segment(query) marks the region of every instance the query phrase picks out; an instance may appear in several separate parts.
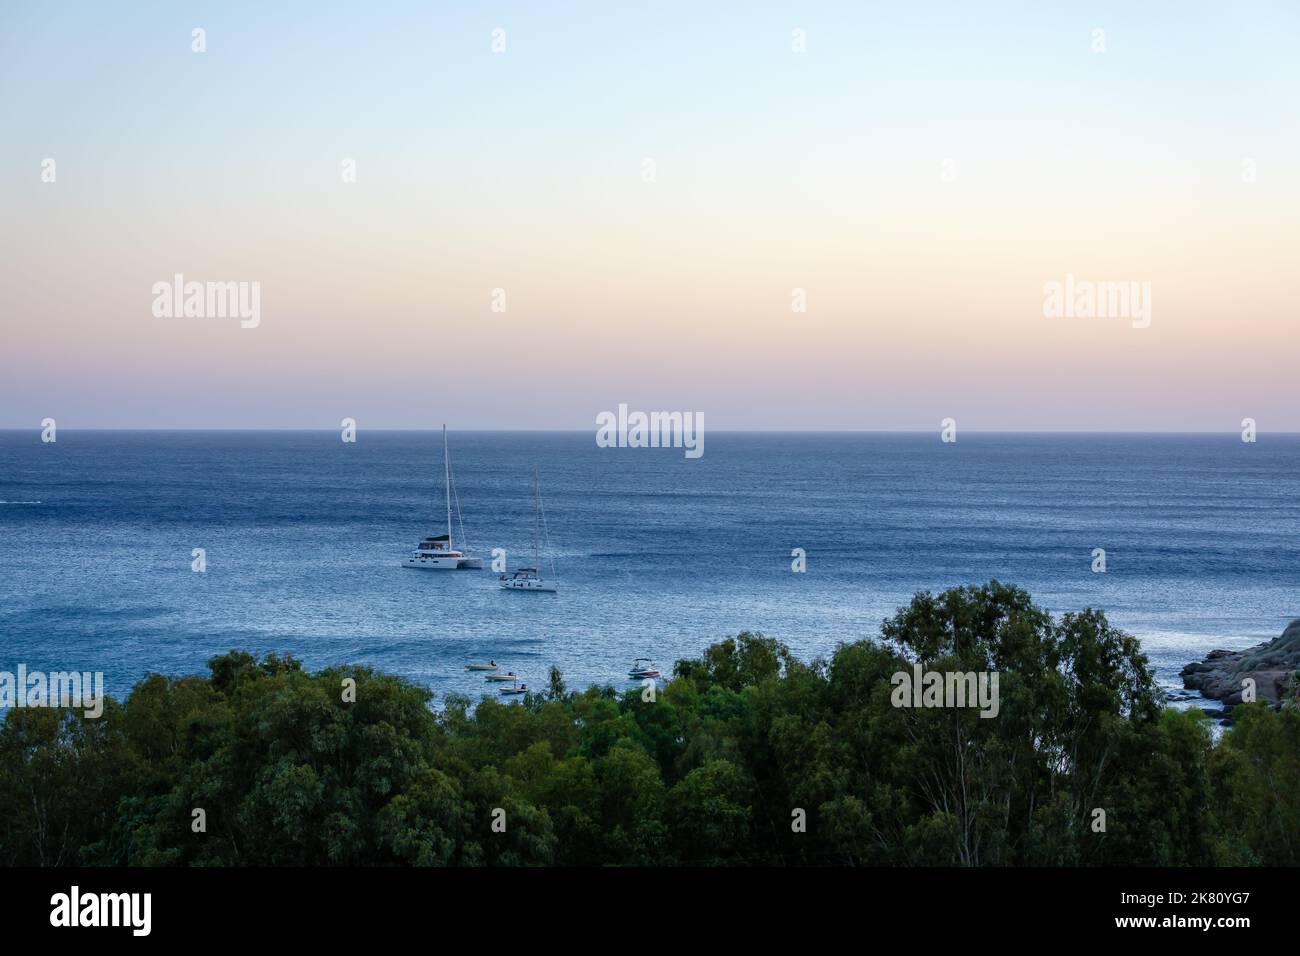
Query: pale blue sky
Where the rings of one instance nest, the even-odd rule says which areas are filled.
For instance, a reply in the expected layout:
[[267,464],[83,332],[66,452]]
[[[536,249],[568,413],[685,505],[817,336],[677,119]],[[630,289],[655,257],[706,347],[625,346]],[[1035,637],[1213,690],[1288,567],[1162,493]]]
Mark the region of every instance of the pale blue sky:
[[[89,426],[332,427],[344,413],[387,427],[420,427],[448,418],[468,427],[587,427],[597,411],[618,406],[706,410],[716,428],[929,427],[948,414],[979,427],[1229,429],[1244,415],[1300,429],[1281,374],[1297,343],[1293,305],[1300,160],[1300,5],[1239,3],[553,4],[99,3],[0,8],[0,276],[6,290],[0,426],[28,426],[46,415]],[[1066,273],[1155,281],[1160,309],[1147,338],[1043,327],[1036,289]],[[194,278],[262,281],[265,319],[256,332],[167,325],[149,314],[148,287],[180,270]],[[443,370],[456,404],[411,404],[408,384],[427,366]],[[485,304],[496,286],[512,290],[510,321],[534,334],[513,344]],[[781,324],[792,286],[807,287],[813,307],[796,332]],[[1117,372],[1101,399],[1088,389],[1099,367]],[[1259,163],[1259,180],[1244,190],[1239,172],[1244,157]],[[340,187],[341,158],[357,160],[358,183]],[[39,182],[44,157],[58,160],[58,184]],[[937,169],[953,157],[959,178],[945,191]],[[207,53],[191,53],[191,28],[207,30]],[[807,54],[791,53],[792,29],[807,30]],[[645,157],[658,166],[653,190],[639,180]],[[506,29],[506,54],[490,52],[495,27]],[[1091,52],[1093,28],[1105,29],[1106,53]],[[553,372],[545,389],[529,380],[539,364]],[[789,376],[819,388],[774,388]]]

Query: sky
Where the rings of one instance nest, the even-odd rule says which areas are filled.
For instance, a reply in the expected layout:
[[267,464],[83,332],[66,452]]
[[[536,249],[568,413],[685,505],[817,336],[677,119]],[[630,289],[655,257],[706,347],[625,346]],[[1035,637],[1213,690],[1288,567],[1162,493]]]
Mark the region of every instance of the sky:
[[[964,429],[1234,431],[1250,416],[1262,431],[1300,431],[1295,375],[1300,207],[1300,6],[1292,3],[246,3],[87,2],[0,6],[0,427],[38,429],[47,416],[64,428],[337,428],[345,416],[374,428],[592,428],[599,412],[618,408],[698,412],[712,429],[936,429],[950,416]],[[257,324],[159,305],[157,284],[184,281],[258,284]],[[1047,315],[1046,287],[1125,282],[1150,313]]]

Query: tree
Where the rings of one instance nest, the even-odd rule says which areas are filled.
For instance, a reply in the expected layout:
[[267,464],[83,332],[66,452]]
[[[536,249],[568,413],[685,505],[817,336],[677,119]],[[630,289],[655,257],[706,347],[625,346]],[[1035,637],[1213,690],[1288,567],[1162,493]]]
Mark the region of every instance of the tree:
[[[605,686],[570,692],[554,667],[546,689],[519,706],[449,695],[435,712],[429,690],[364,667],[334,667],[310,674],[293,658],[233,652],[210,660],[208,677],[146,676],[120,705],[110,699],[100,720],[52,709],[15,709],[0,727],[0,863],[12,865],[657,865],[670,864],[1107,865],[1300,864],[1300,706],[1243,705],[1217,746],[1199,714],[1164,711],[1140,644],[1090,608],[1054,619],[1022,590],[995,582],[915,597],[881,625],[884,639],[840,643],[827,659],[800,662],[780,641],[745,631],[674,665],[675,677],[650,700]],[[912,675],[921,671],[998,677],[996,706],[898,706],[894,675]]]

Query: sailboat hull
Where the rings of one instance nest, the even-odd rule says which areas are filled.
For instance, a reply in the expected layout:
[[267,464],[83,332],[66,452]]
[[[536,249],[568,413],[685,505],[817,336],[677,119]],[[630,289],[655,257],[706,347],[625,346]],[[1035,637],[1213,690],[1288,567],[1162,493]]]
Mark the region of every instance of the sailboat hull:
[[504,580],[499,583],[502,589],[521,591],[556,593],[556,586],[539,580]]
[[483,565],[482,559],[448,556],[411,556],[402,562],[402,567],[411,568],[437,570],[482,569]]

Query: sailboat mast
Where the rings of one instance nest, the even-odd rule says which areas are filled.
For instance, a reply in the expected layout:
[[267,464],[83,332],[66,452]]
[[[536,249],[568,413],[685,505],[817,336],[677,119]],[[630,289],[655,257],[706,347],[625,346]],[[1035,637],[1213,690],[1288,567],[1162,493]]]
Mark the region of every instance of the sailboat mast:
[[445,479],[447,526],[448,550],[453,550],[451,511],[451,489],[449,457],[447,439],[446,424],[443,425],[444,447]]
[[540,497],[538,471],[535,465],[534,474],[534,516],[533,539],[534,564],[539,578],[541,577],[540,546]]

